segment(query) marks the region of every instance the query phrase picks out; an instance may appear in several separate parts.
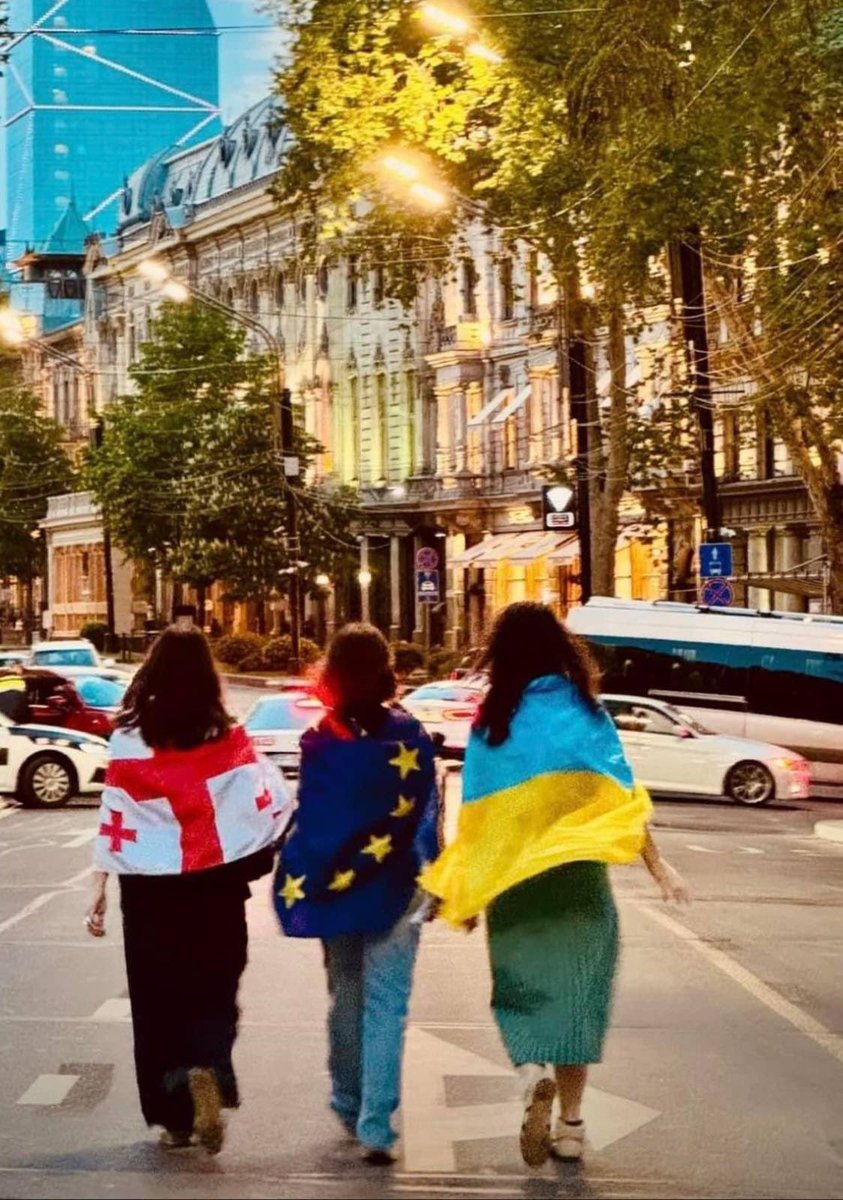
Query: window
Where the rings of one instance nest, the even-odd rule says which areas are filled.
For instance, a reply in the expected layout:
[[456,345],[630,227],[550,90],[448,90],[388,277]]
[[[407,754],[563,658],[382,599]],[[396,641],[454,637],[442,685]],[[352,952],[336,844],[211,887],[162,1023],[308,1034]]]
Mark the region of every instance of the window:
[[246,722],[246,728],[251,733],[280,730],[304,731],[319,721],[326,711],[319,701],[308,697],[268,699],[260,702]]
[[590,640],[604,675],[603,686],[607,692],[632,693],[699,707],[707,707],[743,711],[746,707],[748,669],[753,660],[751,647],[724,644],[660,641],[650,639],[637,643],[620,639],[611,642],[596,638]]
[[644,733],[673,736],[678,726],[669,716],[653,706],[611,700],[606,702],[606,707],[618,729],[624,732]]
[[535,310],[539,305],[539,267],[538,252],[534,250],[529,252],[528,267],[528,301],[531,309]]
[[749,672],[748,688],[751,712],[777,717],[795,718],[839,725],[843,724],[843,656],[815,651],[806,652],[792,650],[763,648],[757,650],[758,662]]
[[411,475],[415,473],[417,458],[416,447],[418,426],[417,426],[416,380],[415,372],[409,371],[405,373],[404,396],[404,405],[406,416],[406,428],[407,446],[406,451],[407,473]]
[[351,255],[347,261],[347,309],[356,309],[358,304],[359,282],[359,260],[357,255]]
[[318,287],[320,298],[325,299],[328,295],[330,279],[330,272],[327,260],[322,260],[319,267],[318,276]]
[[373,469],[375,481],[388,478],[389,468],[389,456],[388,403],[387,380],[385,373],[381,372],[376,376],[375,395],[375,428],[373,432],[373,448],[377,449],[373,456]]
[[386,279],[386,274],[384,264],[379,264],[375,266],[373,273],[373,299],[376,306],[381,307],[385,301]]
[[500,304],[501,320],[508,321],[514,319],[515,296],[514,291],[513,262],[511,258],[501,260],[500,267]]
[[473,259],[464,258],[461,265],[461,289],[463,313],[467,316],[477,316],[477,299],[476,295],[477,275]]
[[248,292],[248,309],[251,314],[256,315],[259,313],[260,305],[260,297],[257,281],[250,281]]
[[285,300],[285,276],[283,271],[278,271],[275,277],[274,291],[275,303],[278,310],[283,311]]
[[302,303],[306,303],[308,286],[307,273],[304,266],[300,263],[297,273],[297,292],[298,300]]
[[733,480],[739,478],[740,468],[740,428],[738,411],[723,411],[722,421],[723,439],[723,476],[725,480]]

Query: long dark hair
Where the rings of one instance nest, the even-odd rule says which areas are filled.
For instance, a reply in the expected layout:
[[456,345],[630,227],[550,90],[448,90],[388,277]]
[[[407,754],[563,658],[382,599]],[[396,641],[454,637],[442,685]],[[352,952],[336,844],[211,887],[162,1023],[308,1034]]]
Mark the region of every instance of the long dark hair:
[[221,738],[234,723],[223,704],[220,680],[206,639],[198,629],[170,626],[157,638],[127,690],[117,722],[118,727],[139,729],[144,740],[150,747],[187,749]]
[[340,716],[356,719],[370,732],[374,732],[383,720],[384,711],[382,706],[396,694],[396,680],[391,666],[389,646],[382,633],[375,627],[366,623],[353,623],[345,626],[335,634],[329,645],[320,683],[320,693],[327,704]]
[[559,621],[552,609],[539,603],[519,602],[505,609],[496,620],[481,664],[490,671],[490,688],[479,710],[477,721],[478,727],[487,731],[488,742],[494,746],[502,744],[509,737],[511,721],[520,704],[525,689],[534,679],[549,675],[564,675],[576,686],[589,704],[596,706],[599,681],[596,665],[586,646]]

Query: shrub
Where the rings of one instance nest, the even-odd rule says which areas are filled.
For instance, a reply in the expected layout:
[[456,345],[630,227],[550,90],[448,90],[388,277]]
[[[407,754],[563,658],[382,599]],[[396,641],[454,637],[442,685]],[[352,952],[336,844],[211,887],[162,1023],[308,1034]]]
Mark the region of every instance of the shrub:
[[405,642],[398,642],[393,645],[392,649],[395,672],[399,675],[407,675],[424,667],[425,657],[423,648],[415,643]]
[[88,640],[93,643],[97,650],[101,652],[105,649],[105,639],[108,632],[108,628],[107,624],[100,622],[88,622],[81,627],[80,632],[80,637]]
[[443,647],[439,647],[431,651],[428,660],[428,667],[430,674],[433,678],[444,678],[449,676],[450,672],[460,666],[463,655],[458,651],[454,651]]
[[292,652],[292,638],[288,635],[283,635],[268,640],[263,649],[263,665],[265,669],[283,671],[288,669],[290,657]]
[[241,673],[260,673],[265,669],[264,664],[264,660],[262,651],[248,653],[239,663],[237,669]]
[[221,637],[216,644],[215,653],[218,660],[226,665],[237,666],[248,656],[260,655],[265,641],[257,634],[247,633],[243,634],[229,635]]
[[317,643],[307,638],[301,638],[300,643],[300,651],[301,665],[303,666],[316,664],[322,656],[322,649]]

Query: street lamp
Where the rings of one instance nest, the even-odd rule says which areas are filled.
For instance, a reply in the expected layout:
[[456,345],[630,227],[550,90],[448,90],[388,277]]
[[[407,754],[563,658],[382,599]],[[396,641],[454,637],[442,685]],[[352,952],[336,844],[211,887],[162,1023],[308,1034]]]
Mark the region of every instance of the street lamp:
[[465,36],[471,32],[471,26],[468,20],[455,12],[433,3],[423,3],[419,8],[417,14],[419,18],[435,28],[440,32],[458,36]]
[[391,152],[382,156],[380,162],[384,170],[408,185],[407,190],[410,196],[427,208],[432,209],[443,208],[448,202],[448,196],[443,190],[424,180],[422,168],[410,158]]
[[[273,444],[275,451],[281,455],[286,486],[286,529],[289,554],[295,563],[299,556],[298,515],[296,500],[290,481],[299,477],[300,466],[294,443],[294,426],[291,394],[285,383],[284,355],[279,340],[265,325],[250,314],[242,312],[190,284],[173,276],[169,268],[158,259],[144,259],[138,265],[138,273],[157,285],[164,296],[178,304],[194,299],[260,336],[267,346],[275,368],[275,394],[272,399]],[[290,571],[291,647],[290,669],[295,674],[300,668],[300,578],[298,564]]]

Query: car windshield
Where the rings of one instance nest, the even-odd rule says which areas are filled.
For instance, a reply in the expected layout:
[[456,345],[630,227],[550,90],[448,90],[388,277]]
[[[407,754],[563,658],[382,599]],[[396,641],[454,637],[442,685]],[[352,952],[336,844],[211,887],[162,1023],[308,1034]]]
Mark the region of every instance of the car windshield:
[[31,657],[33,665],[48,667],[66,666],[81,667],[98,666],[95,651],[82,647],[77,649],[72,648],[36,650]]
[[299,730],[303,731],[319,720],[326,710],[318,700],[308,696],[283,696],[263,699],[257,705],[246,721],[246,727],[249,732],[256,732],[282,730]]
[[86,704],[95,708],[116,708],[121,704],[128,684],[109,679],[92,676],[80,678],[75,680],[77,690]]
[[468,704],[479,701],[481,694],[481,690],[477,688],[470,688],[449,683],[423,685],[405,698],[410,701],[421,701],[430,700]]
[[682,725],[690,729],[699,736],[704,736],[713,735],[713,731],[706,727],[685,711],[672,705],[664,705],[665,709],[671,717]]

